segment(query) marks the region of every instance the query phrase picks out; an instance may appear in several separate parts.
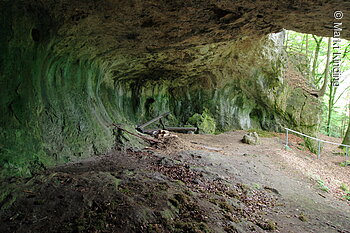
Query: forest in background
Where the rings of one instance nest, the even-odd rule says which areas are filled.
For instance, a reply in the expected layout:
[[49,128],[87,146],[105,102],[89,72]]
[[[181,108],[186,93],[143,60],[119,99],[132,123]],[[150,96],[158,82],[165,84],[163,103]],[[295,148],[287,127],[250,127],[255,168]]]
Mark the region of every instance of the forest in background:
[[[285,49],[290,59],[301,73],[307,80],[311,88],[314,89],[318,97],[322,98],[323,114],[320,129],[320,133],[330,136],[344,138],[346,134],[349,125],[350,111],[350,63],[349,59],[350,53],[350,42],[343,39],[338,43],[340,48],[335,48],[332,38],[322,37],[309,34],[305,34],[286,30],[284,43]],[[333,85],[333,68],[340,67],[341,75],[338,86]]]

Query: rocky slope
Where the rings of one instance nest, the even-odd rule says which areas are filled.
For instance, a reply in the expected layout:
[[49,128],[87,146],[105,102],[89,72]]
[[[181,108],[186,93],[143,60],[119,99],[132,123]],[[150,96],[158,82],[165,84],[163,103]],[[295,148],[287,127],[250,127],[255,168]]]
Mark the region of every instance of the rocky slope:
[[[349,4],[341,1],[278,1],[160,1],[114,1],[110,0],[92,1],[75,0],[71,1],[60,0],[14,1],[5,0],[0,2],[0,26],[2,30],[0,40],[0,145],[2,175],[15,174],[30,175],[31,171],[44,166],[65,162],[103,153],[111,148],[115,139],[109,126],[113,122],[130,125],[139,123],[165,111],[173,113],[166,123],[174,125],[185,125],[193,114],[204,112],[215,119],[216,131],[250,127],[277,130],[284,126],[288,126],[312,133],[317,125],[318,101],[300,89],[294,90],[285,82],[285,60],[283,52],[278,46],[278,40],[267,37],[268,33],[280,31],[283,27],[316,34],[328,35],[333,20],[332,13],[335,8],[344,9],[344,13],[349,12]],[[344,31],[343,36],[350,38],[349,31]]]

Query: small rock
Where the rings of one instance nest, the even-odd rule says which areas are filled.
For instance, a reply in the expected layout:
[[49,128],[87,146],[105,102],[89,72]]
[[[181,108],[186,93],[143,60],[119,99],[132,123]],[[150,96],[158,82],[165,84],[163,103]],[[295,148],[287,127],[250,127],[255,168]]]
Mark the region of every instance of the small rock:
[[175,165],[174,161],[171,159],[164,157],[159,160],[159,164],[165,166],[170,167]]
[[252,145],[256,145],[259,144],[259,140],[260,142],[258,134],[256,132],[252,132],[250,133],[249,133],[243,136],[242,142],[245,143]]
[[195,178],[192,182],[195,184],[202,184],[202,182],[200,180],[196,179]]
[[168,177],[158,172],[155,172],[153,177],[151,178],[153,178],[160,181],[164,181],[169,180]]
[[304,222],[307,222],[308,220],[307,216],[304,214],[302,213],[298,216],[299,220],[300,220]]
[[193,158],[202,158],[202,157],[199,153],[195,152],[194,153],[190,153],[190,154],[192,157]]
[[280,195],[279,191],[276,189],[271,187],[265,186],[264,189],[272,192],[276,194]]

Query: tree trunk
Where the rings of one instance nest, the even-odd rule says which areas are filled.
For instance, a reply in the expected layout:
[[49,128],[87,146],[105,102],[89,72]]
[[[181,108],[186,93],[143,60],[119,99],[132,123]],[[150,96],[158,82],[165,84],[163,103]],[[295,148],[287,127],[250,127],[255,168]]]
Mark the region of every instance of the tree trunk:
[[349,117],[348,127],[342,143],[342,144],[349,145],[350,145],[350,102],[349,100],[349,104],[348,108],[349,112],[348,111]]
[[333,89],[334,89],[332,85],[330,85],[329,97],[328,106],[328,110],[327,125],[326,132],[327,130],[327,135],[330,136],[330,131],[331,119],[334,103],[334,101],[335,93],[333,93]]
[[318,96],[320,97],[324,96],[324,95],[326,91],[328,81],[329,71],[330,63],[331,47],[332,38],[330,37],[329,36],[328,43],[327,58],[325,72],[324,82],[321,89],[320,90]]
[[320,48],[321,43],[323,39],[323,37],[320,38],[320,40],[317,40],[316,36],[312,35],[315,41],[316,45],[316,47],[314,57],[312,68],[312,70],[311,74],[313,79],[315,79],[316,70],[317,66],[317,64]]
[[306,56],[308,60],[308,54],[309,44],[308,33],[306,36]]
[[304,52],[303,51],[303,45],[305,38],[306,40],[306,36],[305,34],[302,38],[302,40],[300,44],[300,48],[298,49],[300,49],[300,53]]
[[306,75],[307,75],[308,80],[310,80],[310,66],[309,62],[310,64],[309,57],[309,38],[308,36],[310,35],[306,34],[306,46],[305,50],[307,65],[306,69],[307,73]]
[[346,127],[346,123],[347,123],[346,119],[342,119],[341,128],[341,137],[344,137],[345,135],[345,131],[347,128]]
[[343,140],[342,144],[349,145],[350,145],[350,120],[349,118],[349,122],[347,131]]
[[285,30],[285,49],[287,52],[288,46],[288,41],[289,37],[288,39],[289,35],[288,30]]

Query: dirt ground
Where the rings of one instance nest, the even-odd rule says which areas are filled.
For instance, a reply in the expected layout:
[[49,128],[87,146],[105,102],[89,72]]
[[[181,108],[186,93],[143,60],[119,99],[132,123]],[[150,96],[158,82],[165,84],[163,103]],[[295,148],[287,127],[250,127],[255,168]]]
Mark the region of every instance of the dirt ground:
[[[285,137],[283,133],[271,138],[262,138],[260,145],[253,146],[239,143],[245,132],[237,131],[214,136],[204,135],[186,135],[182,137],[189,141],[204,145],[209,145],[218,149],[222,149],[219,156],[212,158],[213,163],[219,164],[218,169],[228,169],[227,177],[239,177],[242,183],[263,187],[271,187],[279,192],[280,198],[274,213],[270,215],[277,223],[280,232],[350,232],[350,202],[341,198],[346,194],[340,188],[341,183],[350,186],[350,167],[342,167],[338,165],[345,160],[344,156],[340,156],[341,150],[330,144],[324,145],[319,161],[317,155],[310,153],[303,145],[303,140],[293,135],[289,137],[290,150],[284,149]],[[317,181],[323,181],[325,186],[329,188],[328,192],[322,190]],[[321,136],[322,139],[340,143],[339,139]]]
[[[217,135],[202,135],[178,134],[178,138],[167,139],[165,143],[151,146],[141,150],[134,149],[122,150],[116,149],[109,154],[49,169],[29,179],[10,179],[2,183],[1,187],[9,191],[0,199],[0,232],[236,232],[350,232],[350,202],[344,199],[345,192],[339,186],[350,186],[350,167],[338,166],[344,159],[339,148],[328,145],[324,146],[320,160],[313,154],[306,150],[300,138],[290,135],[290,149],[285,150],[283,134],[275,134],[275,137],[261,138],[260,145],[248,145],[241,142],[245,131],[236,131]],[[327,140],[338,140],[333,138],[323,138]]]

